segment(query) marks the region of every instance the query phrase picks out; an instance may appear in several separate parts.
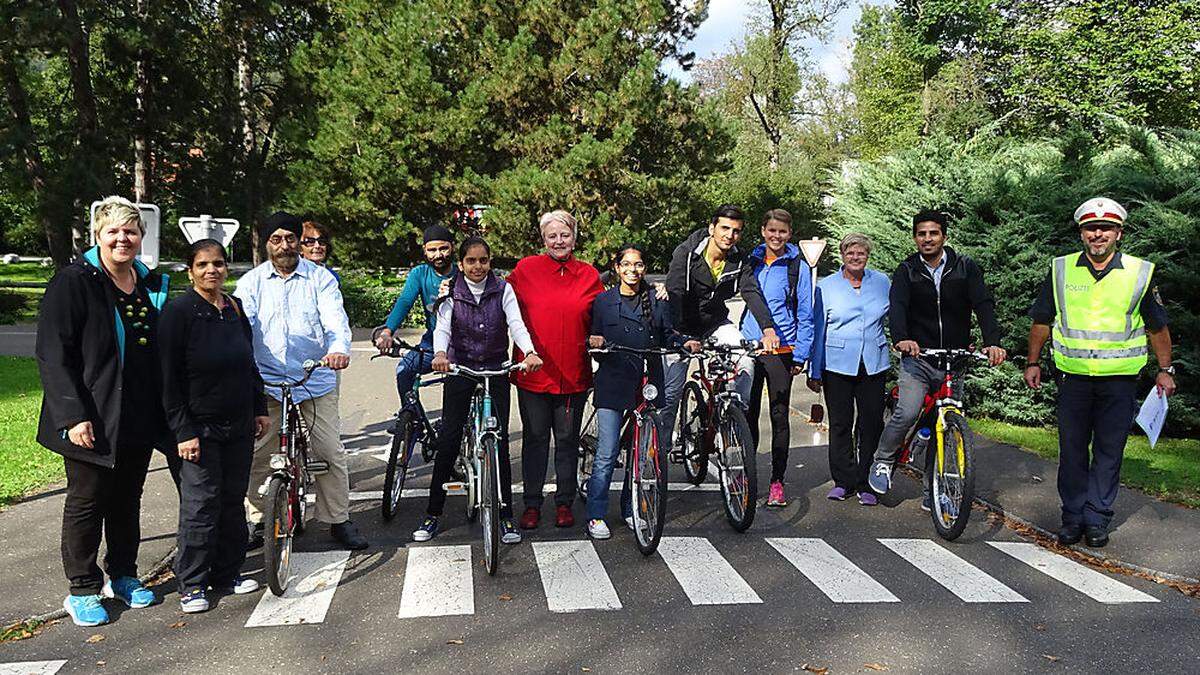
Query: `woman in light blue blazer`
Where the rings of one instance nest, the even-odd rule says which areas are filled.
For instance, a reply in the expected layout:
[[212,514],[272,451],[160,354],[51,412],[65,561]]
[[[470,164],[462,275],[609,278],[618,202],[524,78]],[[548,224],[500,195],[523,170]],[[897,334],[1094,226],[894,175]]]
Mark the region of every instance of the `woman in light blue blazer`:
[[883,393],[890,362],[889,345],[883,326],[889,307],[890,282],[886,274],[866,268],[872,246],[871,240],[863,234],[849,233],[841,240],[839,248],[843,263],[838,271],[820,280],[816,287],[813,312],[815,332],[808,385],[815,393],[824,390],[829,417],[829,464],[834,486],[827,495],[832,500],[845,500],[853,491],[862,505],[873,506],[879,502],[867,482],[867,476],[883,426]]

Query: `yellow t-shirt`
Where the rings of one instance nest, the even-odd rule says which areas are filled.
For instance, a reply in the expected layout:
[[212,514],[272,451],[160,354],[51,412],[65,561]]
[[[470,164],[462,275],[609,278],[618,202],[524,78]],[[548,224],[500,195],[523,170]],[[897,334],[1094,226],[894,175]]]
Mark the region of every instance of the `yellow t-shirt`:
[[705,256],[705,260],[709,267],[713,275],[714,283],[718,280],[723,272],[725,265],[725,258],[718,261],[713,260],[709,257],[709,253],[706,249]]

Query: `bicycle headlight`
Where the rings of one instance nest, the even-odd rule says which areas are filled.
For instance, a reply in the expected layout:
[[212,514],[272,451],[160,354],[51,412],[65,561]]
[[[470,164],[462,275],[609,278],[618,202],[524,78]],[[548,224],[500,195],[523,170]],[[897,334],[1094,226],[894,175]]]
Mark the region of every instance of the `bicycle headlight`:
[[648,383],[642,386],[642,396],[647,401],[654,401],[658,396],[658,389],[654,384]]
[[288,462],[287,456],[283,454],[272,454],[269,461],[269,465],[272,470],[284,470],[287,468]]

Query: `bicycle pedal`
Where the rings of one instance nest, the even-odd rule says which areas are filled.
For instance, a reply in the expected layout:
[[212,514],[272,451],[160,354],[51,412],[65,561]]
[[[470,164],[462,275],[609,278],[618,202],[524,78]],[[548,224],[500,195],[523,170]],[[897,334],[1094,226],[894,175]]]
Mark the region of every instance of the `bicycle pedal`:
[[323,460],[310,460],[306,466],[308,473],[315,475],[319,475],[325,473],[329,470],[329,463]]
[[467,488],[463,482],[448,482],[443,484],[443,488],[446,492],[457,491],[463,491]]

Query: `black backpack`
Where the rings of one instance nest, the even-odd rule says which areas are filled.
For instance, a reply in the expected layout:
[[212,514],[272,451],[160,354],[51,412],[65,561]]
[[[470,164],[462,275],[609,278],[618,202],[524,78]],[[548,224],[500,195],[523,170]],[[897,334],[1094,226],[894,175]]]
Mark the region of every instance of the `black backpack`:
[[797,256],[789,261],[788,268],[788,283],[786,291],[786,302],[791,309],[794,316],[798,314],[798,310],[799,298],[796,290],[800,274],[801,263],[803,262],[803,256]]

